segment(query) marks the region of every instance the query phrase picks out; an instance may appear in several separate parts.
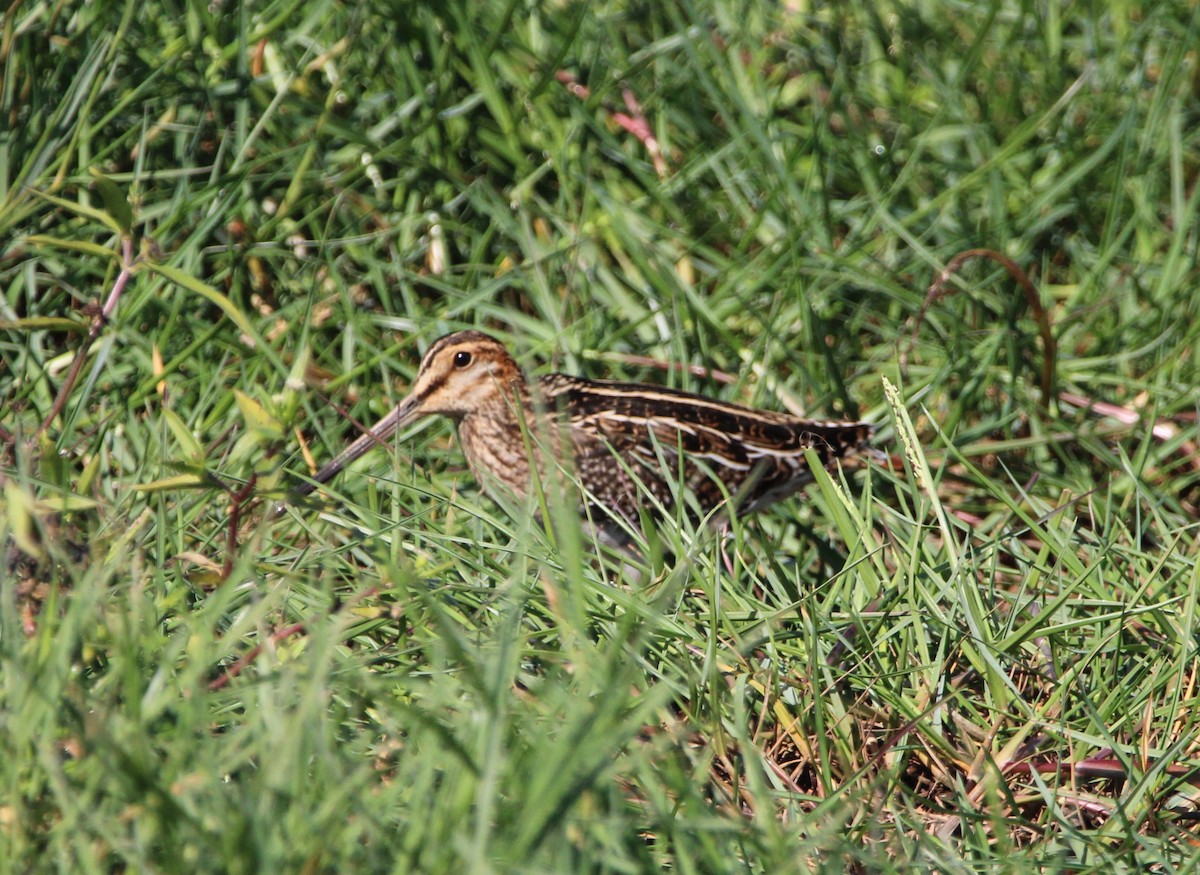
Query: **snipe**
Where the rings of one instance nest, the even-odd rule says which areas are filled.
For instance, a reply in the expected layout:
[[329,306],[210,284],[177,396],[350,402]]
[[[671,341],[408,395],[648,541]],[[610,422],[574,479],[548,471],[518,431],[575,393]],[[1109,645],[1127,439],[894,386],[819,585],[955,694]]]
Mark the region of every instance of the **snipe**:
[[825,467],[854,457],[866,448],[874,427],[866,422],[823,422],[767,411],[646,384],[587,380],[556,373],[529,381],[501,342],[479,331],[462,331],[439,338],[425,354],[411,392],[369,432],[358,438],[297,491],[305,495],[408,423],[427,415],[442,414],[456,421],[460,446],[475,477],[490,493],[499,488],[523,499],[529,492],[534,469],[543,479],[555,468],[545,465],[548,456],[572,471],[584,491],[584,503],[592,516],[636,523],[643,509],[655,515],[674,506],[681,483],[694,495],[699,509],[705,514],[732,499],[741,513],[755,510],[797,491],[813,480],[805,453],[811,449]]

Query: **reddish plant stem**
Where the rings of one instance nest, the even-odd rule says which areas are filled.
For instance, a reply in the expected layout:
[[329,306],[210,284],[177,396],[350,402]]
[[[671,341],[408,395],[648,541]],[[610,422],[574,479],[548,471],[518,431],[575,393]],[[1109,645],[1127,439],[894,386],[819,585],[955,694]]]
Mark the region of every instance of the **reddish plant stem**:
[[[670,171],[661,147],[641,109],[640,104],[631,88],[623,85],[622,94],[627,112],[622,112],[606,106],[615,123],[638,140],[650,156],[656,173],[660,179],[665,179]],[[555,78],[572,94],[583,101],[591,96],[589,89],[577,80],[571,72],[559,69],[555,74]]]
[[[1131,777],[1127,769],[1119,760],[1111,758],[1102,758],[1076,762],[1050,761],[1014,763],[1005,770],[1006,775],[1052,774],[1069,776],[1082,779],[1096,779],[1123,780]],[[1165,766],[1164,770],[1168,775],[1185,780],[1190,784],[1200,785],[1200,766],[1172,763]]]
[[[226,686],[246,668],[251,665],[264,648],[265,644],[258,644],[253,647],[233,663],[218,677],[209,683],[208,687],[209,691],[217,691]],[[271,643],[277,643],[294,635],[304,633],[306,623],[298,622],[277,630],[271,634],[270,639]]]
[[253,495],[257,480],[257,475],[255,472],[241,489],[231,494],[232,501],[227,528],[227,539],[226,556],[220,580],[224,581],[228,579],[232,572],[237,550],[237,531],[244,503]]
[[121,268],[108,297],[103,306],[95,315],[90,326],[88,334],[77,353],[49,413],[32,436],[29,443],[34,443],[45,433],[56,418],[60,415],[86,361],[88,352],[103,330],[108,325],[123,292],[131,277],[136,264],[133,254],[133,240],[128,237],[123,237],[121,243]]
[[949,280],[965,262],[974,258],[987,258],[1001,265],[1019,285],[1025,296],[1029,308],[1037,323],[1043,346],[1043,358],[1041,379],[1042,405],[1048,408],[1052,396],[1057,352],[1056,343],[1047,312],[1043,306],[1038,291],[1026,272],[1013,260],[999,251],[983,248],[975,248],[958,253],[934,279],[929,287],[923,304],[913,323],[912,342],[915,343],[917,332],[929,308],[940,299],[960,290],[947,287]]
[[[226,668],[222,674],[209,683],[208,690],[215,691],[224,688],[243,671],[254,662],[264,649],[265,644],[257,644]],[[332,617],[344,609],[378,593],[378,587],[371,585],[344,602],[338,602],[328,610],[327,616]],[[293,636],[305,633],[309,620],[291,624],[276,630],[270,636],[269,641],[274,644]]]

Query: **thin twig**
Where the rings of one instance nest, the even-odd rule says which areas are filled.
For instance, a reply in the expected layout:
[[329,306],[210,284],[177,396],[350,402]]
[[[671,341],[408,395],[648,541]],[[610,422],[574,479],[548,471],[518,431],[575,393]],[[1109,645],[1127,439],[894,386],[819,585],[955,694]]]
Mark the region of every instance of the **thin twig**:
[[[623,85],[621,91],[627,113],[608,106],[605,107],[616,124],[638,140],[650,156],[656,172],[660,179],[665,179],[669,173],[669,167],[659,142],[655,136],[635,94],[629,86]],[[583,101],[591,96],[590,90],[576,79],[570,71],[558,70],[554,77],[572,94]]]
[[[207,684],[210,691],[216,691],[225,687],[256,660],[266,646],[265,644],[257,644],[227,667],[220,675]],[[356,594],[349,600],[336,602],[326,613],[326,617],[332,617],[349,607],[377,594],[380,590],[375,586],[370,586]],[[310,620],[290,624],[274,631],[269,637],[269,643],[277,643],[293,636],[306,633]]]
[[61,413],[86,361],[89,350],[104,329],[109,323],[123,291],[132,275],[137,262],[133,255],[133,242],[131,237],[123,237],[121,243],[122,253],[120,270],[104,306],[95,314],[88,333],[76,355],[49,413],[31,437],[30,444],[35,443]]
[[253,473],[241,490],[231,493],[231,505],[228,522],[226,556],[221,576],[222,581],[227,580],[232,573],[237,549],[237,532],[244,503],[253,495],[257,482],[257,473]]
[[[1043,346],[1043,357],[1041,381],[1041,404],[1048,409],[1052,395],[1057,353],[1056,341],[1054,337],[1048,315],[1042,304],[1039,293],[1026,272],[1013,260],[999,251],[983,248],[962,251],[952,258],[945,268],[934,279],[930,285],[925,299],[919,312],[913,321],[910,346],[915,345],[917,333],[929,308],[941,298],[958,293],[959,289],[948,287],[949,280],[965,262],[974,258],[988,258],[1004,267],[1021,288],[1038,327]],[[902,355],[902,366],[906,363],[907,353]]]
[[[265,644],[258,644],[253,647],[233,663],[218,677],[209,683],[208,687],[209,691],[217,691],[226,686],[254,661],[264,648]],[[277,630],[271,634],[270,639],[271,643],[277,643],[287,638],[305,632],[305,623],[298,622]]]
[[[1005,770],[1006,776],[1031,775],[1035,772],[1040,775],[1050,774],[1088,780],[1126,780],[1132,777],[1128,769],[1120,760],[1113,758],[1096,758],[1077,762],[1070,762],[1057,760],[1013,763]],[[1168,775],[1194,785],[1200,785],[1200,767],[1182,763],[1167,763],[1162,770]]]

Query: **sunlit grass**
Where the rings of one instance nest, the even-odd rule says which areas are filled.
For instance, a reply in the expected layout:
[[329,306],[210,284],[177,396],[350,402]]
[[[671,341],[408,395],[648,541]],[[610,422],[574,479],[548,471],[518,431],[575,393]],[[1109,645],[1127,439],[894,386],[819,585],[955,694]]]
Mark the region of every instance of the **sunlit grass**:
[[[1195,857],[1196,379],[1195,11],[1183,3],[1059,9],[1000,3],[755,6],[717,1],[684,5],[356,4],[15,6],[6,13],[0,112],[0,415],[5,556],[0,594],[0,855],[22,871],[963,871],[1186,869]],[[404,396],[425,347],[445,331],[487,328],[530,368],[654,382],[778,409],[875,420],[888,463],[820,478],[805,494],[718,533],[677,519],[647,530],[644,556],[606,559],[555,494],[542,527],[530,509],[497,506],[473,484],[445,421],[422,424],[277,519],[268,512],[311,461],[319,465]],[[934,295],[930,286],[957,254],[977,248],[1011,258],[1033,281],[1055,340],[1051,349],[1013,276],[987,256],[962,262]]]

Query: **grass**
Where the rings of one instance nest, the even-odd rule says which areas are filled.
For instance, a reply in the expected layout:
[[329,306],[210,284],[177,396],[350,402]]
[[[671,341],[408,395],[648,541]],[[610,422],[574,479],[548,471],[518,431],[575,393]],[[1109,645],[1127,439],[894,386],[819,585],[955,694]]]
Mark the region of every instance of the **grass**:
[[[1189,4],[811,3],[355,4],[15,4],[4,13],[0,42],[0,412],[5,559],[0,587],[0,856],[18,871],[1071,871],[1190,871],[1196,864],[1197,241],[1196,12]],[[735,524],[725,539],[680,521],[652,527],[642,575],[599,561],[560,496],[549,495],[549,531],[479,494],[442,422],[413,430],[332,484],[330,498],[270,519],[268,500],[397,402],[434,337],[468,326],[500,335],[529,367],[658,382],[770,407],[876,420],[890,464],[823,478],[802,497]],[[994,256],[954,260],[972,248],[1007,256],[1034,283],[1044,320]]]

